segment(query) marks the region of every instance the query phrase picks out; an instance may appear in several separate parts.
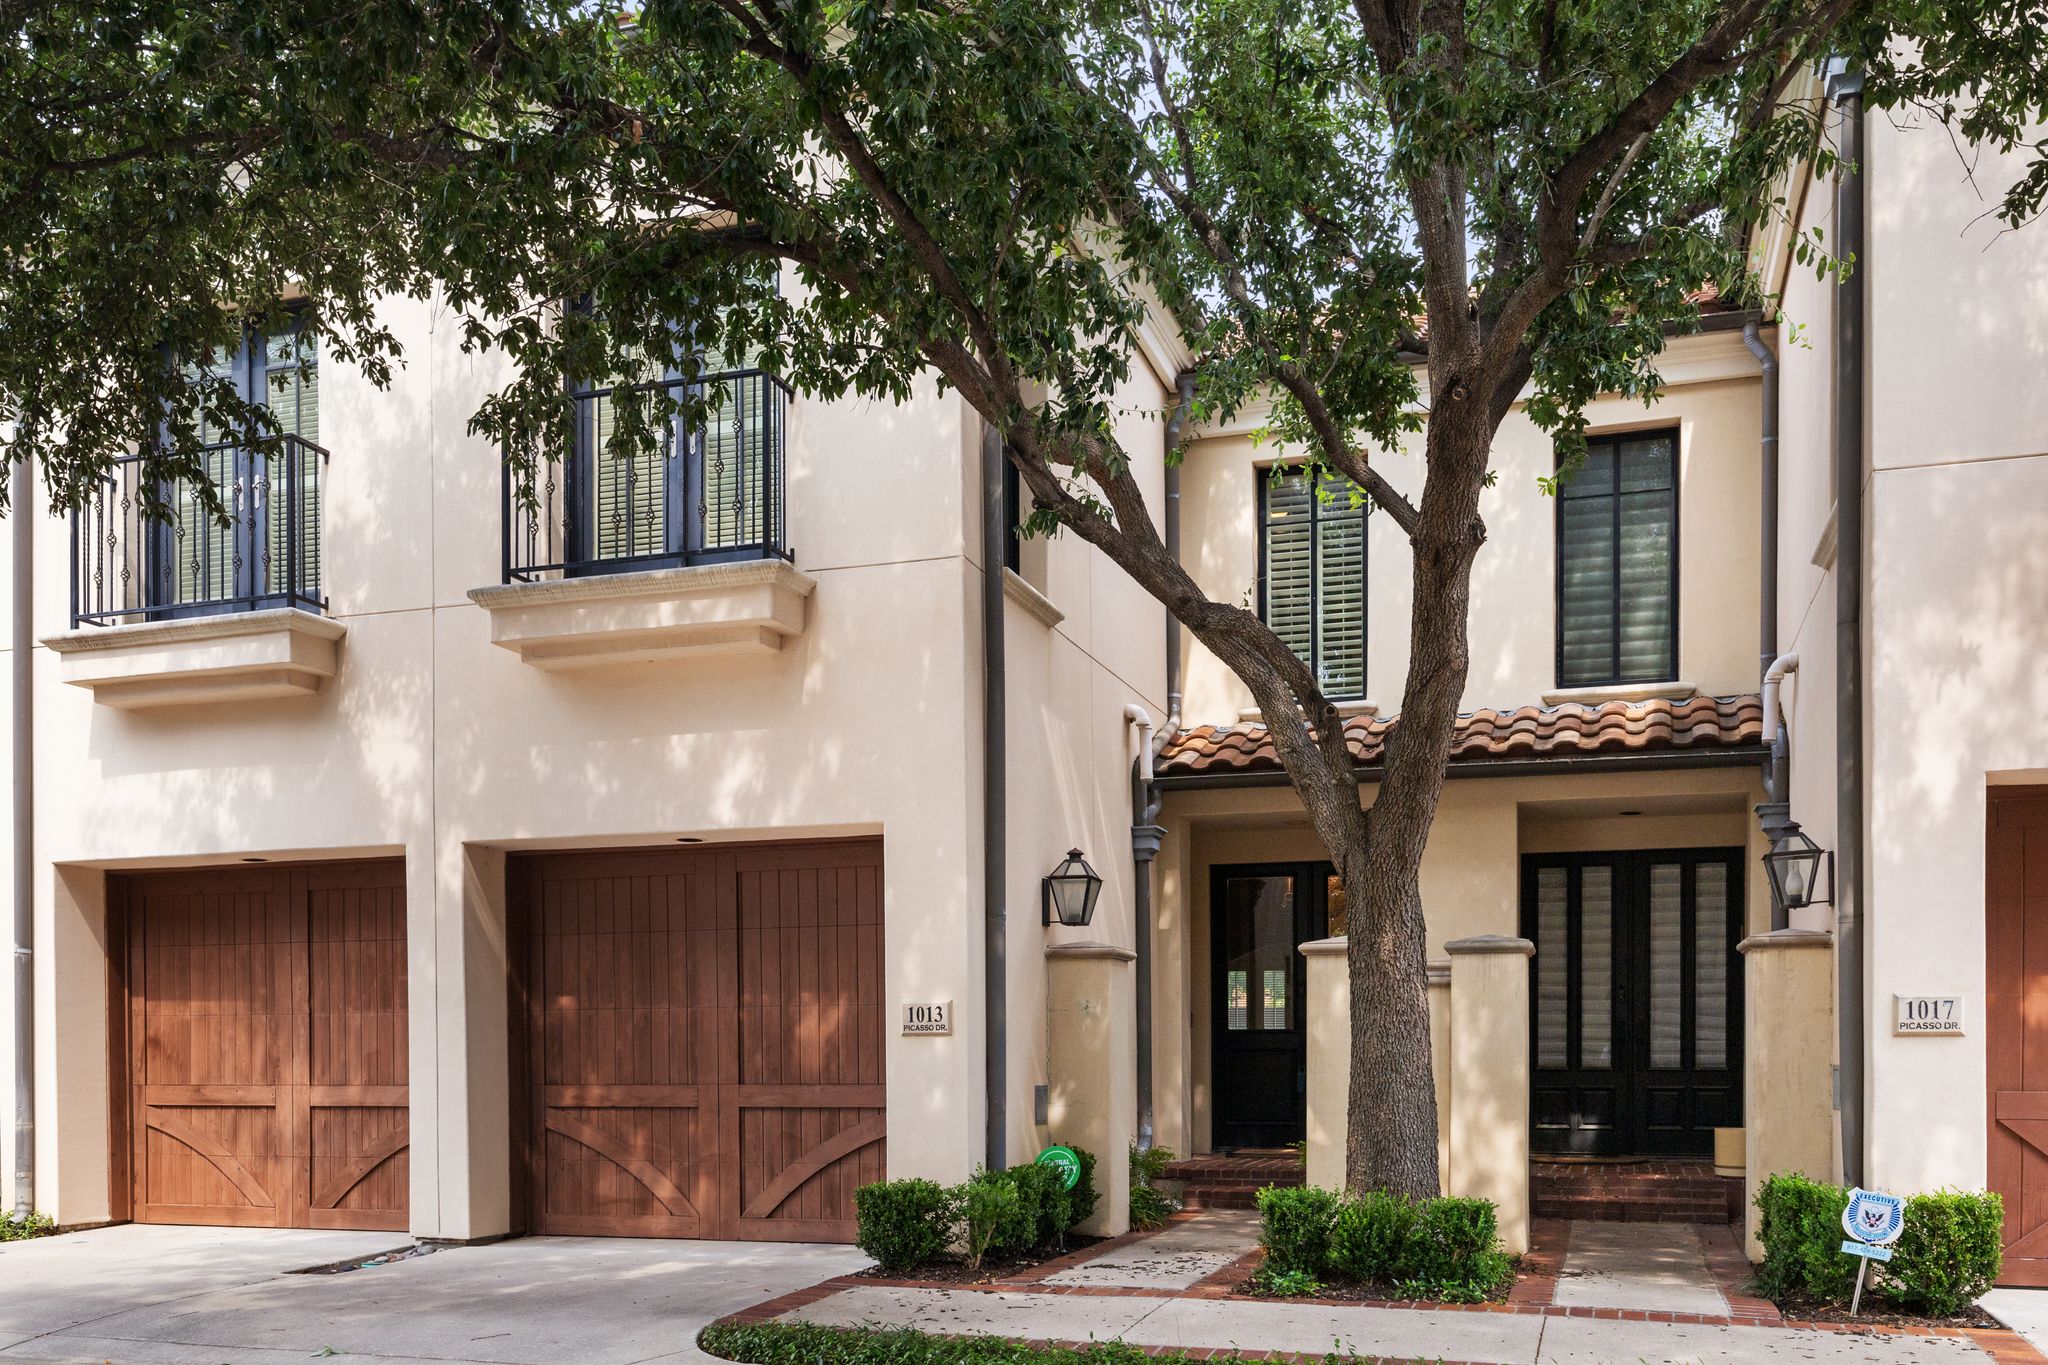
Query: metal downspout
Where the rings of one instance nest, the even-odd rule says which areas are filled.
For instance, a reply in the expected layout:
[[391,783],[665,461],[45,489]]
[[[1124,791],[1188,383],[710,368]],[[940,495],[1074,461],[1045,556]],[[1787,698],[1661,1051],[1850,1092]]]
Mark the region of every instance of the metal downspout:
[[[1152,866],[1165,835],[1157,820],[1164,798],[1153,780],[1152,761],[1182,727],[1181,625],[1170,609],[1165,612],[1166,717],[1155,733],[1140,736],[1141,754],[1134,762],[1132,784],[1134,891],[1134,999],[1136,1047],[1137,1146],[1142,1152],[1154,1144],[1154,1040],[1152,954]],[[1164,487],[1163,541],[1170,557],[1178,564],[1181,550],[1181,468],[1173,456],[1179,448],[1191,410],[1195,384],[1195,372],[1187,370],[1176,378],[1177,402],[1165,424],[1163,435]]]
[[33,465],[17,460],[10,475],[12,562],[11,683],[12,718],[13,1018],[14,1070],[16,1090],[14,1146],[13,1205],[15,1216],[25,1220],[35,1209],[34,923],[33,638],[31,610],[33,597]]
[[1847,279],[1837,281],[1833,345],[1835,373],[1836,623],[1837,860],[1836,923],[1838,962],[1839,1096],[1844,1181],[1855,1186],[1864,1180],[1865,1086],[1865,969],[1867,917],[1863,914],[1865,817],[1862,618],[1864,554],[1865,372],[1864,357],[1866,288],[1863,75],[1844,63],[1831,68],[1827,91],[1838,107],[1840,168],[1836,204],[1836,251],[1853,265]]
[[[1743,324],[1743,341],[1759,365],[1761,381],[1760,406],[1760,508],[1759,651],[1761,671],[1767,681],[1778,655],[1778,609],[1780,490],[1779,433],[1780,423],[1780,372],[1775,352],[1762,342],[1760,320],[1753,318]],[[1765,800],[1754,809],[1766,841],[1774,845],[1791,825],[1789,778],[1789,735],[1780,715],[1766,705],[1764,719],[1769,753],[1764,763]],[[1772,929],[1782,929],[1789,925],[1789,912],[1773,907]]]
[[1004,452],[1001,431],[985,423],[982,434],[981,459],[983,734],[983,898],[984,902],[985,1164],[992,1171],[1006,1168],[1007,1126],[1006,708],[1004,630]]

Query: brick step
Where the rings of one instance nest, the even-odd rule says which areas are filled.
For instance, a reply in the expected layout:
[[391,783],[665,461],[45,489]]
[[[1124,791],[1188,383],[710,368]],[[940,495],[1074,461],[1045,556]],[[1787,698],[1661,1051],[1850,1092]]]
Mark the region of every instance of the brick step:
[[1724,1224],[1734,1221],[1726,1208],[1704,1204],[1663,1203],[1652,1201],[1607,1201],[1591,1204],[1579,1201],[1536,1201],[1532,1210],[1535,1217],[1568,1221],[1693,1224]]
[[1253,1210],[1257,1209],[1256,1188],[1240,1187],[1191,1187],[1184,1191],[1182,1197],[1183,1208],[1189,1211],[1208,1209]]
[[1626,1196],[1664,1196],[1711,1200],[1725,1199],[1729,1193],[1727,1187],[1712,1185],[1661,1185],[1653,1183],[1584,1185],[1537,1181],[1532,1183],[1531,1190],[1537,1194],[1554,1194],[1562,1197],[1581,1196],[1603,1197]]

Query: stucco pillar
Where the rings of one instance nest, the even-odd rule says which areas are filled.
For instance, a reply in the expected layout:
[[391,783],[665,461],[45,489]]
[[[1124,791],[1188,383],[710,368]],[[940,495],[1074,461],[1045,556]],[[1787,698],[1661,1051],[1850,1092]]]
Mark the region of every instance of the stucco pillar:
[[1529,1248],[1529,975],[1534,946],[1528,939],[1485,934],[1445,944],[1451,961],[1450,1032],[1451,1162],[1447,1193],[1490,1200],[1497,1206],[1501,1241],[1508,1254],[1520,1254]]
[[1451,967],[1449,962],[1440,960],[1427,963],[1428,994],[1432,1045],[1432,1073],[1436,1098],[1439,1178],[1443,1188],[1449,1188],[1451,1165],[1451,1022]]
[[1350,1000],[1346,938],[1340,936],[1309,942],[1299,947],[1306,960],[1306,1178],[1309,1185],[1341,1191],[1345,1178],[1350,1057]]
[[[1081,1232],[1114,1236],[1129,1228],[1129,1167],[1127,1153],[1136,1125],[1133,951],[1100,942],[1057,943],[1045,950],[1049,1096],[1049,1131],[1054,1142],[1084,1148],[1096,1156],[1095,1183],[1100,1196],[1094,1215],[1078,1226]],[[1029,1160],[1036,1153],[1016,1153],[1015,1160]]]
[[1744,968],[1746,1173],[1745,1225],[1747,1253],[1753,1261],[1762,1258],[1755,1198],[1763,1181],[1775,1174],[1794,1172],[1824,1181],[1832,1179],[1834,1142],[1831,1088],[1832,1004],[1832,933],[1789,928],[1747,937],[1739,945]]
[[[1303,944],[1300,949],[1307,960],[1306,1110],[1307,1124],[1306,1179],[1310,1185],[1341,1191],[1345,1182],[1350,1055],[1350,1000],[1346,937],[1334,937]],[[1451,1116],[1451,968],[1446,961],[1428,963],[1428,992],[1432,1049],[1432,1071],[1437,1111],[1439,1173],[1446,1189],[1450,1188]]]

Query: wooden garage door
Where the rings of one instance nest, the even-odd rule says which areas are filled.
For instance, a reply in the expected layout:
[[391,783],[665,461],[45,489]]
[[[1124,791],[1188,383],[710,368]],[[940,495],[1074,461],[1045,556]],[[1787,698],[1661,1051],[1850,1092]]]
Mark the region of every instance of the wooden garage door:
[[126,1105],[117,1124],[117,1174],[126,1174],[132,1218],[145,1222],[404,1230],[408,1208],[407,985],[402,863],[380,863],[163,873],[117,880],[112,900],[127,949],[118,964],[117,1039],[126,1049]]
[[1989,1184],[2004,1200],[2004,1266],[2001,1283],[2048,1287],[2048,790],[1991,788],[1988,810],[1986,914],[1986,1021]]
[[516,932],[527,945],[513,989],[526,1008],[518,1042],[527,1090],[521,1168],[530,1228],[546,1233],[831,1241],[852,1240],[854,1188],[885,1176],[881,845],[863,842],[536,857],[514,863]]

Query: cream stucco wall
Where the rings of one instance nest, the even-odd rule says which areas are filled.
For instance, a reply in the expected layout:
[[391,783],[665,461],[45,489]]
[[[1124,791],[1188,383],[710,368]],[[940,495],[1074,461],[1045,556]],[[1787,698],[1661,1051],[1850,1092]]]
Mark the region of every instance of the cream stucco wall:
[[[817,580],[804,632],[776,652],[545,673],[491,643],[489,617],[465,595],[500,578],[498,454],[465,429],[473,408],[506,374],[499,360],[462,354],[453,318],[430,302],[392,300],[384,313],[409,356],[387,392],[331,359],[323,370],[322,442],[331,450],[324,543],[331,615],[347,626],[338,677],[311,699],[124,712],[60,682],[49,650],[37,650],[39,1202],[67,1224],[104,1219],[108,1206],[103,898],[110,869],[375,853],[406,859],[412,1087],[412,1231],[440,1237],[488,1236],[509,1226],[504,861],[507,850],[875,834],[884,840],[891,1171],[962,1179],[983,1156],[978,425],[956,397],[925,381],[905,405],[794,400],[789,416],[788,519],[797,566]],[[1010,660],[1010,1144],[1013,1160],[1036,1151],[1031,1086],[1046,1079],[1039,879],[1071,844],[1085,847],[1107,882],[1095,933],[1131,939],[1125,703],[1164,713],[1162,616],[1096,552],[1069,536],[1044,548],[1044,589],[1066,618],[1050,629],[1014,601],[1005,611]],[[66,525],[38,522],[36,636],[68,628]],[[1156,493],[1162,387],[1142,360],[1125,396],[1127,434]],[[957,1001],[951,1037],[895,1037],[900,1002]]]
[[[1714,696],[1755,690],[1758,684],[1756,572],[1759,541],[1759,372],[1738,331],[1722,330],[1673,340],[1660,364],[1668,389],[1655,407],[1613,397],[1594,402],[1587,415],[1593,433],[1676,426],[1680,442],[1679,571],[1679,678]],[[1541,493],[1537,479],[1554,471],[1554,444],[1518,407],[1501,427],[1494,453],[1495,485],[1481,496],[1490,535],[1474,567],[1471,620],[1472,664],[1463,707],[1533,705],[1555,687],[1555,501]],[[1204,590],[1218,600],[1257,608],[1259,478],[1288,453],[1258,438],[1255,415],[1222,432],[1200,433],[1186,453],[1183,477],[1184,558]],[[1411,568],[1405,539],[1389,517],[1369,519],[1366,695],[1388,714],[1398,709],[1406,665]],[[1206,650],[1187,643],[1187,713],[1191,723],[1230,723],[1253,702],[1243,684]],[[1398,488],[1415,495],[1422,484],[1419,443],[1411,440],[1403,450],[1377,456],[1378,466]]]
[[[2048,778],[2048,736],[2033,722],[2048,698],[2040,661],[2048,649],[2048,406],[2037,377],[2048,348],[2048,238],[2036,227],[2008,233],[1985,212],[2020,168],[2019,159],[1975,148],[1966,167],[1943,129],[1919,117],[1872,114],[1866,121],[1867,239],[1860,264],[1867,291],[1864,615],[1866,813],[1866,1182],[1901,1191],[1982,1184],[1986,1177],[1984,979],[1986,789]],[[1830,553],[1833,289],[1796,268],[1785,275],[1784,318],[1801,326],[1802,346],[1784,348],[1784,439],[1781,643],[1801,656],[1787,699],[1792,733],[1792,813],[1824,848],[1836,845],[1836,575]],[[1967,1021],[1963,1037],[1892,1037],[1894,993],[1963,994]],[[1832,185],[1813,183],[1803,197],[1803,223],[1832,237]],[[1824,905],[1794,919],[1798,927],[1833,928],[1833,911]]]

